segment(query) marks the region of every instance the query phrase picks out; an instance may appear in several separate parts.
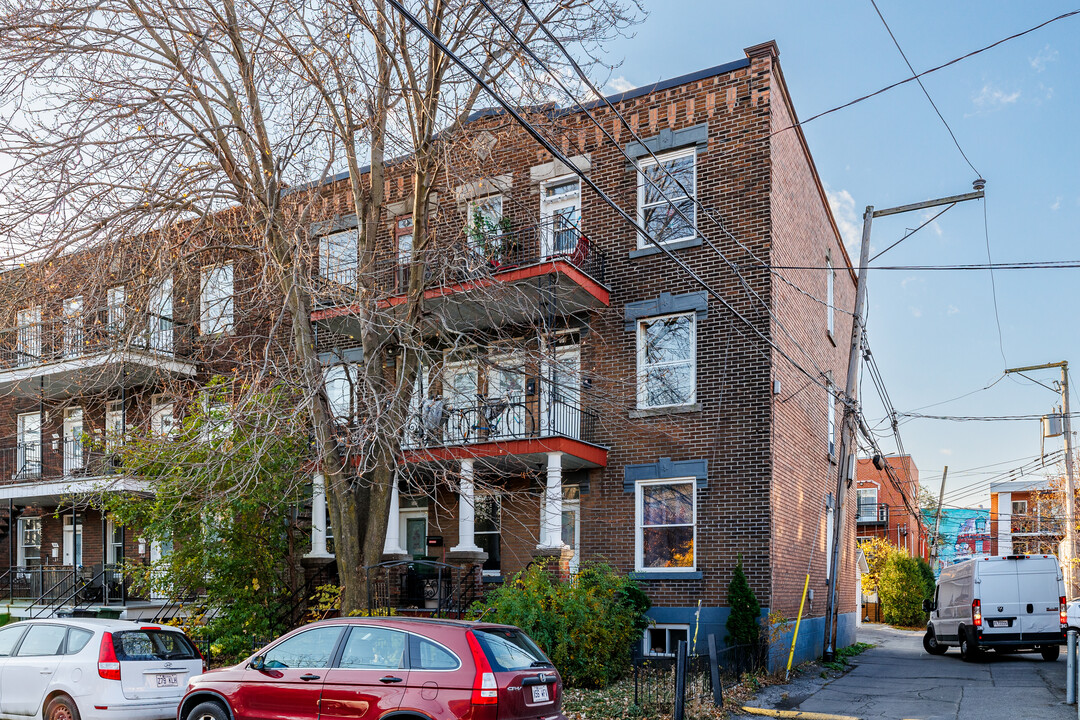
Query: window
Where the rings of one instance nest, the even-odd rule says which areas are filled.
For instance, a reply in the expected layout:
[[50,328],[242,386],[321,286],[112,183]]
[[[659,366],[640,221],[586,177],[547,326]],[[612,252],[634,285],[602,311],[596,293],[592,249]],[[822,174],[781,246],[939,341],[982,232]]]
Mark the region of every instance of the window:
[[171,278],[166,277],[155,280],[150,289],[147,326],[149,349],[164,352],[171,352],[173,343],[173,300],[172,296],[173,286]]
[[580,204],[580,180],[576,176],[558,179],[545,183],[541,188],[541,219],[543,227],[542,239],[543,245],[542,252],[545,257],[573,254],[576,249],[580,232],[581,217]]
[[165,660],[192,660],[198,658],[198,652],[181,632],[157,630],[149,628],[142,628],[138,630],[117,632],[112,633],[113,646],[118,660],[122,662],[129,661],[151,662]]
[[324,382],[330,411],[334,418],[343,422],[351,422],[355,417],[355,390],[357,375],[357,370],[355,364],[343,363],[324,366]]
[[25,626],[17,626],[0,629],[0,658],[9,657],[25,629]]
[[202,269],[200,291],[200,332],[204,335],[213,335],[230,332],[233,325],[234,299],[233,267],[230,263]]
[[263,658],[265,667],[269,669],[280,668],[322,668],[327,666],[342,630],[341,626],[325,626],[304,631],[281,642],[266,652]]
[[107,518],[107,555],[106,560],[108,564],[118,564],[123,562],[124,558],[124,532],[122,526],[111,517]]
[[70,655],[76,654],[82,650],[88,643],[93,636],[93,632],[77,628],[69,628],[68,633],[65,654]]
[[202,433],[204,440],[217,440],[232,435],[232,422],[229,405],[218,391],[213,394],[204,392],[202,399],[202,407],[204,415],[204,422]]
[[878,488],[861,488],[857,490],[857,504],[858,510],[857,519],[860,521],[877,521]]
[[320,236],[319,241],[319,273],[320,277],[342,285],[351,285],[355,283],[359,265],[358,253],[359,237],[359,228],[352,228]]
[[488,556],[482,567],[483,575],[498,576],[501,572],[501,497],[497,494],[479,494],[474,497],[475,521],[475,542]]
[[695,314],[684,314],[644,319],[638,323],[638,408],[653,408],[686,405],[694,403],[696,399],[696,343]]
[[41,361],[41,312],[39,307],[31,307],[17,312],[16,362],[19,367],[25,367]]
[[172,435],[176,432],[175,415],[175,404],[167,399],[165,395],[153,395],[151,403],[150,432],[154,435],[160,437],[167,437]]
[[84,333],[83,299],[81,295],[66,299],[63,303],[63,357],[76,357],[82,352],[85,342]]
[[397,278],[398,290],[405,290],[408,284],[408,269],[412,260],[413,240],[413,218],[410,216],[397,219],[394,229],[394,233],[398,267]]
[[826,302],[827,324],[827,331],[829,336],[833,338],[835,329],[834,296],[834,285],[835,275],[831,258],[831,254],[826,254]]
[[404,655],[406,644],[406,635],[399,631],[374,627],[352,627],[337,667],[348,669],[399,669],[404,667]]
[[835,388],[830,375],[826,384],[826,402],[827,432],[828,452],[830,459],[835,459],[836,455],[836,424],[835,401]]
[[65,626],[57,625],[36,624],[29,627],[25,637],[17,652],[17,657],[35,657],[59,655],[62,651],[67,630]]
[[678,624],[657,624],[645,630],[643,652],[644,656],[675,656],[679,641],[689,641],[689,626]]
[[42,521],[40,517],[20,517],[18,521],[18,562],[19,566],[35,567],[41,564],[41,551]]
[[126,429],[125,410],[123,400],[108,401],[106,407],[106,447],[109,452],[114,451],[122,444]]
[[107,289],[107,319],[109,331],[114,335],[121,335],[124,331],[125,301],[125,290],[124,286],[117,286]]
[[1026,516],[1028,511],[1028,505],[1026,499],[1021,501],[1012,501],[1012,516]]
[[37,412],[20,414],[17,418],[17,458],[16,479],[35,478],[41,475],[41,415]]
[[695,568],[696,496],[694,479],[639,482],[636,487],[637,547],[636,568],[640,571],[691,571]]
[[[694,198],[696,179],[696,149],[689,148],[658,156],[657,160],[647,159],[639,162],[638,183],[638,221],[652,239],[659,243],[668,243],[695,238],[695,205]],[[639,237],[637,245],[641,248],[653,245],[646,237]]]
[[495,672],[517,672],[546,667],[552,667],[552,663],[526,634],[515,628],[476,628],[473,633],[482,647]]
[[466,229],[469,246],[474,252],[489,260],[496,260],[501,257],[502,245],[501,237],[506,228],[503,213],[503,199],[501,195],[495,195],[470,201],[467,206],[468,220]]
[[410,635],[410,665],[411,669],[435,670],[453,670],[458,668],[460,663],[457,657],[441,646],[433,642],[415,635]]

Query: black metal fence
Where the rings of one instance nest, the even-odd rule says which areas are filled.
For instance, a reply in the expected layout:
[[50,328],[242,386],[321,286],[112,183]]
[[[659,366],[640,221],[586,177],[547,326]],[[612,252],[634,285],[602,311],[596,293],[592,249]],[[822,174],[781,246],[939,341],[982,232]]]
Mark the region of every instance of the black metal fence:
[[425,407],[410,422],[404,441],[405,446],[410,448],[481,443],[560,436],[594,443],[598,424],[598,414],[576,403],[555,396],[546,390],[542,399],[513,396],[500,398],[478,398],[478,404],[466,407],[444,407],[440,398],[433,401],[435,405]]

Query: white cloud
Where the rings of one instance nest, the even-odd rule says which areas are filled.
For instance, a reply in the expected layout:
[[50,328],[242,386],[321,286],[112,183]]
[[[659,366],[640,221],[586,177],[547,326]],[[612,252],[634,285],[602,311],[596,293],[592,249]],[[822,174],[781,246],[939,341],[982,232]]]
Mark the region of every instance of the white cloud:
[[861,237],[861,229],[859,219],[855,209],[855,200],[847,190],[832,191],[830,187],[826,187],[826,195],[835,220],[843,241],[853,261],[857,263],[858,252],[857,252]]
[[910,311],[913,317],[917,318],[921,318],[923,313],[922,309],[918,307],[910,307]]
[[1029,59],[1029,63],[1036,72],[1043,72],[1046,68],[1047,64],[1056,60],[1058,52],[1049,45],[1045,45],[1043,49],[1034,57]]
[[924,283],[922,279],[915,276],[909,276],[902,279],[900,284],[902,289],[906,291],[912,285],[920,285]]
[[1061,206],[1062,198],[1061,196],[1057,196],[1054,202],[1050,207],[1050,210],[1055,211],[1059,210]]
[[637,86],[630,82],[623,75],[610,80],[605,87],[615,93],[619,93],[626,92],[633,89]]
[[1012,92],[1007,92],[999,88],[995,88],[990,83],[986,83],[977,95],[973,97],[972,101],[978,112],[989,111],[999,109],[1017,102],[1021,95],[1021,91],[1017,90]]
[[953,450],[950,448],[942,448],[938,451],[943,455],[950,456],[953,454]]
[[950,304],[947,309],[947,315],[954,315],[960,313],[959,308],[954,305]]

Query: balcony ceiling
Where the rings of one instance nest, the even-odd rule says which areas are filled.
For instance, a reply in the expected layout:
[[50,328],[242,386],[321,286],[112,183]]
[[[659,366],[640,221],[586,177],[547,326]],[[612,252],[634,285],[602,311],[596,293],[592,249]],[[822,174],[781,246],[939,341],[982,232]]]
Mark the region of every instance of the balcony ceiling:
[[0,371],[0,393],[18,397],[61,397],[94,392],[115,387],[144,385],[158,377],[187,377],[195,374],[197,368],[193,362],[160,353],[136,350],[122,350],[97,353],[41,364]]
[[36,504],[41,505],[54,505],[82,495],[95,495],[106,493],[129,492],[151,494],[151,487],[149,482],[118,475],[111,475],[94,478],[70,478],[46,480],[0,485],[0,502],[6,505],[8,501],[18,505]]

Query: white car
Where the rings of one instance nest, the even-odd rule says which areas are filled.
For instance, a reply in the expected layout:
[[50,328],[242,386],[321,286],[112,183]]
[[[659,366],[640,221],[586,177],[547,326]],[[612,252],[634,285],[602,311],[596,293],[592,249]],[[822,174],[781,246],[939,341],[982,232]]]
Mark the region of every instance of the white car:
[[4,720],[167,720],[175,717],[177,706],[190,678],[205,671],[199,649],[179,630],[171,627],[117,620],[51,619],[20,621],[0,628],[0,717]]

